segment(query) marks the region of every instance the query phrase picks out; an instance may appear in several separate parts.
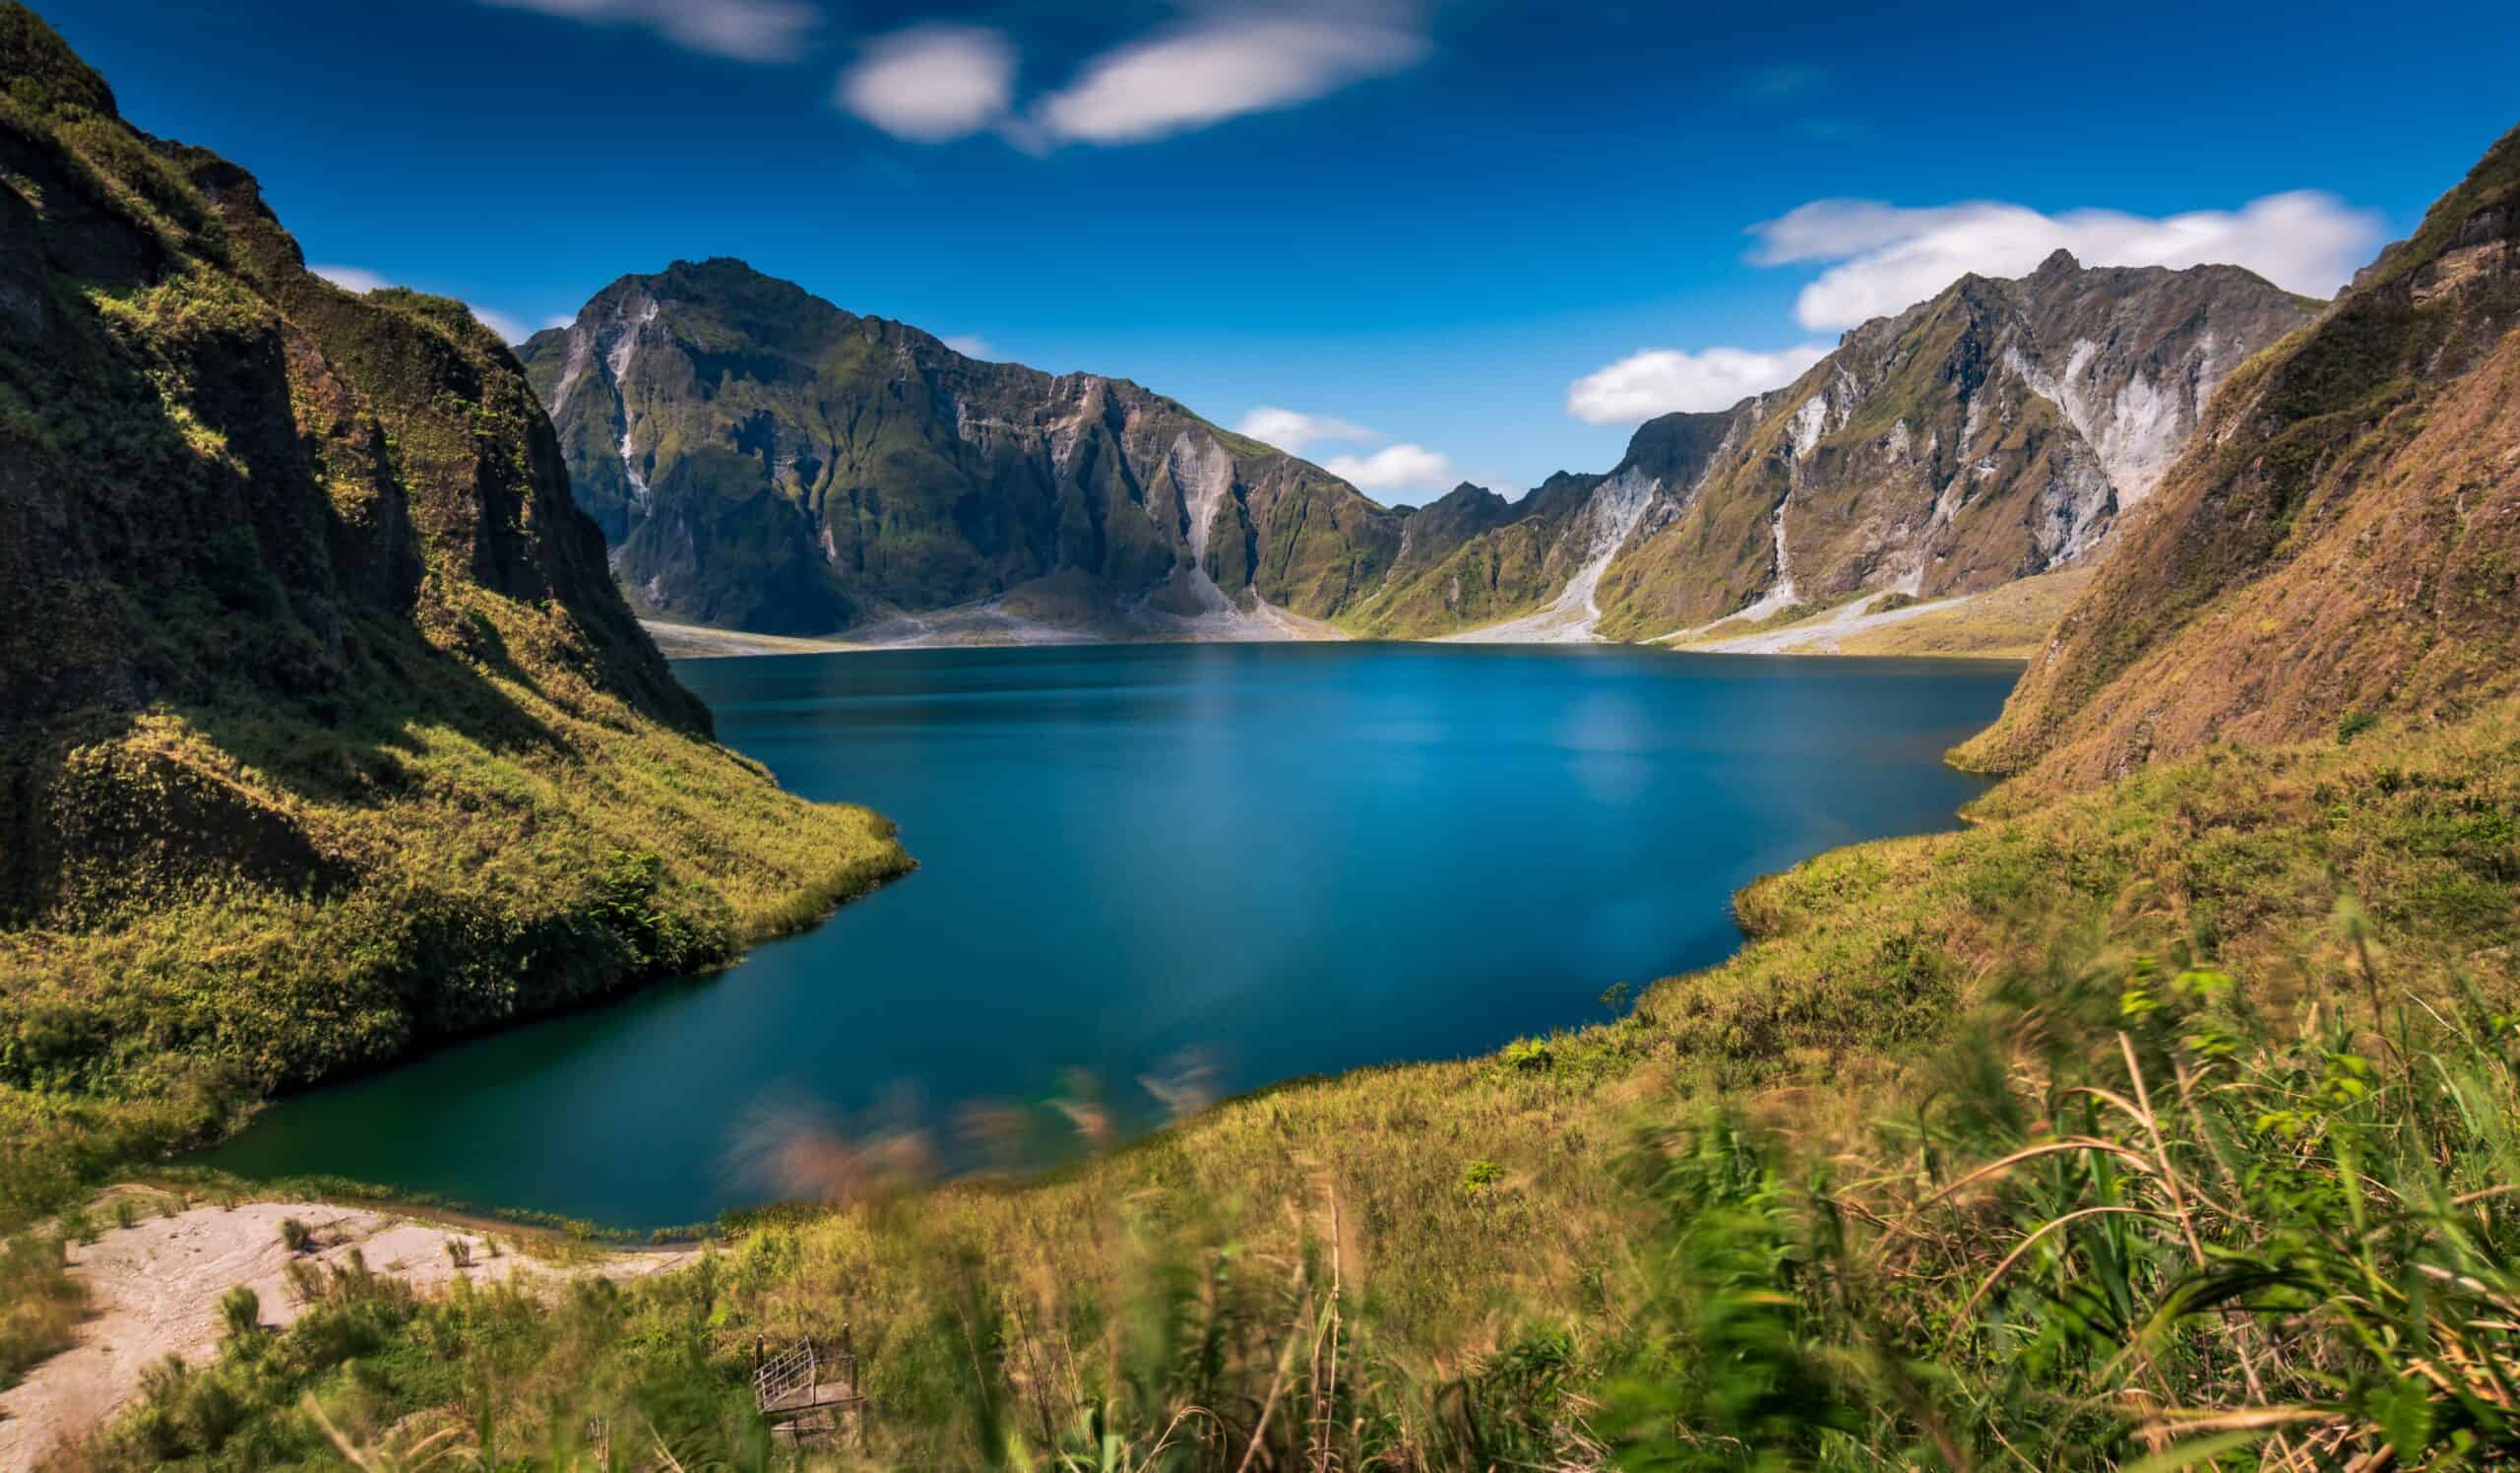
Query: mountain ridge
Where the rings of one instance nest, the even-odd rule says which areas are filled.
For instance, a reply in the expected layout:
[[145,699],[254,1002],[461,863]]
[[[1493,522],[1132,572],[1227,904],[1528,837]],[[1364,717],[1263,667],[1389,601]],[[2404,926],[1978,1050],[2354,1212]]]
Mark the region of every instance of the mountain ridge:
[[726,257],[617,279],[565,327],[538,332],[518,351],[556,426],[581,503],[606,529],[614,570],[643,612],[756,633],[824,635],[872,627],[922,637],[1271,638],[1302,635],[1510,640],[1660,639],[1879,592],[1933,598],[1972,594],[2080,560],[2152,489],[2221,381],[2251,353],[2311,317],[2315,305],[2236,267],[2086,268],[2060,250],[2021,280],[1967,276],[1909,311],[1858,326],[1796,383],[1720,411],[1648,419],[1608,473],[1560,473],[1517,501],[1467,484],[1423,506],[1386,509],[1315,465],[1224,429],[1131,380],[972,360],[916,327],[859,315]]
[[2353,729],[2386,711],[2437,723],[2513,687],[2520,568],[2520,130],[2513,130],[2429,210],[2415,236],[2389,247],[2327,311],[2236,374],[2144,514],[2031,665],[1997,726],[1960,749],[1963,762],[2032,776],[2015,790],[2086,786],[2149,761],[2231,739],[2283,740]]
[[550,409],[583,503],[613,533],[616,573],[649,611],[774,633],[825,633],[900,611],[917,614],[994,600],[1112,635],[1265,634],[1279,627],[1270,610],[1326,619],[1375,582],[1401,544],[1400,518],[1314,465],[1221,428],[1129,380],[976,361],[915,327],[857,315],[726,257],[620,279],[598,294],[570,328],[536,334],[519,354]]

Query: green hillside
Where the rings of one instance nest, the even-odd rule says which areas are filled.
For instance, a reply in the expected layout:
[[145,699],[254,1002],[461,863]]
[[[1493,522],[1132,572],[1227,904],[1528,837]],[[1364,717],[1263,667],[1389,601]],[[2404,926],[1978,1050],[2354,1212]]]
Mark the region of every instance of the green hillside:
[[678,686],[607,579],[600,536],[571,504],[557,445],[512,355],[458,303],[398,291],[353,296],[313,277],[244,172],[207,153],[148,138],[119,119],[105,84],[14,3],[0,15],[0,591],[13,612],[0,631],[0,1223],[24,1222],[110,1164],[213,1133],[261,1094],[382,1063],[441,1040],[726,960],[749,941],[808,923],[908,863],[876,814],[784,796],[760,767],[710,741],[708,713]]

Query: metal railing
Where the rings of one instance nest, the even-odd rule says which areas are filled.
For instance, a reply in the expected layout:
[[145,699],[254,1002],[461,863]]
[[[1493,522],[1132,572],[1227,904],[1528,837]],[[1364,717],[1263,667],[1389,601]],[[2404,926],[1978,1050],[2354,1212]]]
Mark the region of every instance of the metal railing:
[[819,1362],[813,1342],[808,1338],[799,1341],[793,1348],[760,1364],[755,1372],[757,1408],[765,1413],[786,1406],[797,1404],[800,1396],[810,1396],[818,1382]]

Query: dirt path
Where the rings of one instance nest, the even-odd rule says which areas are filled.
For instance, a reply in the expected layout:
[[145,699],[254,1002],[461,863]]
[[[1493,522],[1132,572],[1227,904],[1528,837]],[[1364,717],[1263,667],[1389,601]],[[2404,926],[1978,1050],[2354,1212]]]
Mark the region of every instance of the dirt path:
[[[29,1469],[51,1448],[94,1431],[137,1395],[142,1371],[172,1353],[197,1366],[215,1360],[221,1334],[220,1299],[239,1283],[256,1290],[265,1325],[285,1326],[301,1313],[287,1289],[285,1266],[300,1255],[339,1264],[355,1249],[371,1270],[428,1290],[461,1276],[482,1284],[528,1274],[559,1279],[586,1273],[628,1280],[674,1268],[696,1257],[696,1249],[620,1252],[577,1267],[561,1267],[531,1256],[505,1237],[493,1258],[483,1233],[363,1209],[307,1202],[258,1202],[226,1209],[203,1204],[169,1217],[144,1215],[130,1228],[107,1229],[94,1244],[71,1247],[72,1272],[90,1287],[93,1311],[73,1348],[33,1368],[22,1383],[0,1394],[0,1469]],[[294,1254],[282,1244],[281,1224],[291,1217],[313,1230],[320,1251]],[[446,1246],[451,1238],[470,1245],[471,1266],[458,1269]]]

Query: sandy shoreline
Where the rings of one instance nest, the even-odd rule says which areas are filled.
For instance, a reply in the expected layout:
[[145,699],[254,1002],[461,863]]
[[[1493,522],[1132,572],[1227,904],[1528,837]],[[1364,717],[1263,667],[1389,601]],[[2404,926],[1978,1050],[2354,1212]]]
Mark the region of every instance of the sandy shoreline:
[[[284,1327],[303,1313],[287,1286],[287,1266],[299,1258],[337,1266],[356,1251],[375,1274],[401,1279],[426,1294],[462,1277],[479,1285],[525,1279],[559,1282],[589,1274],[626,1281],[676,1268],[697,1258],[701,1249],[602,1252],[594,1260],[567,1267],[534,1255],[532,1235],[496,1234],[382,1210],[304,1201],[191,1206],[169,1217],[156,1210],[168,1194],[143,1190],[125,1193],[140,1200],[141,1214],[130,1228],[108,1227],[91,1244],[70,1246],[71,1273],[91,1291],[91,1315],[78,1328],[76,1345],[30,1370],[24,1381],[0,1394],[0,1468],[31,1468],[49,1451],[90,1435],[137,1397],[143,1371],[172,1354],[197,1367],[216,1360],[222,1333],[220,1300],[240,1283],[256,1291],[265,1326]],[[282,1223],[293,1217],[315,1233],[315,1250],[294,1253],[282,1242]],[[459,1268],[449,1241],[464,1243],[471,1260]],[[93,1215],[110,1221],[110,1194]]]

